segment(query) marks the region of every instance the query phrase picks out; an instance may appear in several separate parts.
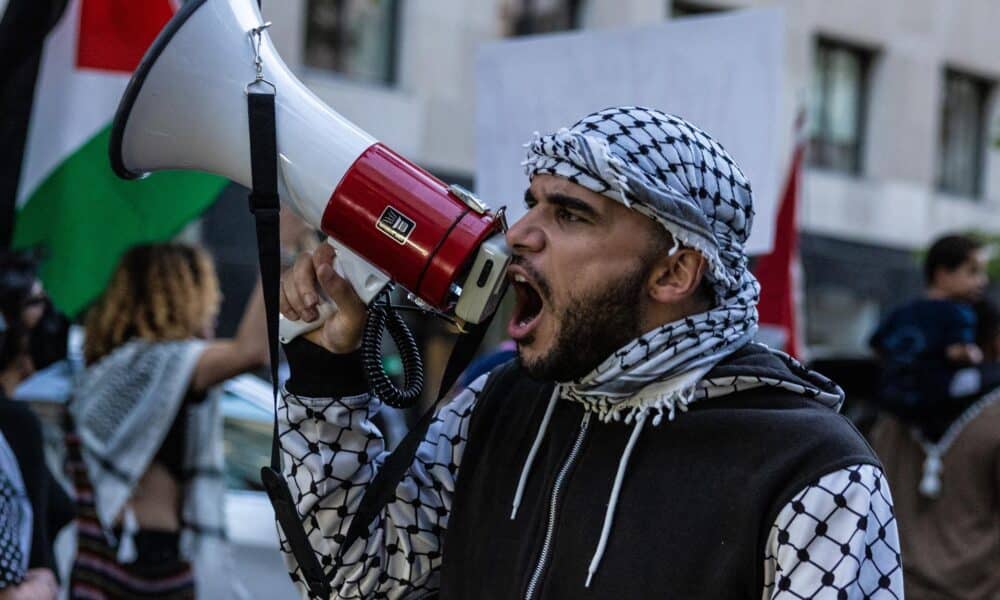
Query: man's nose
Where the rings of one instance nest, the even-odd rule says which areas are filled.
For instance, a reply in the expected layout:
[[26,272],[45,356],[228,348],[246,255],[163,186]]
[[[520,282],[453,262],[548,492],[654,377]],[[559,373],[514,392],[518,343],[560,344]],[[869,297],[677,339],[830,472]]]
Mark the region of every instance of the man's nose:
[[537,224],[533,209],[526,214],[509,228],[506,234],[506,239],[509,246],[517,253],[531,253],[541,251],[545,246],[545,236],[544,232]]

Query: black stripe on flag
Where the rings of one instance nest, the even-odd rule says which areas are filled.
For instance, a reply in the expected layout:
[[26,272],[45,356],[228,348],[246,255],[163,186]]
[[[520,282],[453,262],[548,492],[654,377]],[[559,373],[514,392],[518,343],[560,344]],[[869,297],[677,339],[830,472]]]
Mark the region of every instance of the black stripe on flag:
[[17,188],[27,135],[35,84],[45,37],[58,21],[66,6],[66,0],[9,0],[0,23],[0,141],[0,240],[0,249],[8,248],[11,242],[16,204]]

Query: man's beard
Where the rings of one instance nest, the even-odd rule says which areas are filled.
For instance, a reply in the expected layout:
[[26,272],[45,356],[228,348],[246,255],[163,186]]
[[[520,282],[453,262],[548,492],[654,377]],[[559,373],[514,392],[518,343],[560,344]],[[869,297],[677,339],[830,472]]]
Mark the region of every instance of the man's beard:
[[[552,348],[546,355],[529,362],[518,352],[519,363],[533,379],[564,382],[578,379],[586,375],[625,344],[641,335],[640,314],[641,299],[649,269],[641,266],[585,297],[574,299],[557,314],[551,315],[559,325],[557,336]],[[547,286],[541,285],[542,289],[547,291]]]

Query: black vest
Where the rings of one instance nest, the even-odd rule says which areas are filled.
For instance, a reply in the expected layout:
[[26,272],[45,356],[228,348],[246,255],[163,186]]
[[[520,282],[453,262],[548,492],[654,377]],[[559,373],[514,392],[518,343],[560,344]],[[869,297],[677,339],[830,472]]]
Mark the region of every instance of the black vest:
[[[592,417],[586,435],[578,442],[584,412],[580,404],[559,401],[535,460],[516,520],[510,520],[513,497],[524,462],[547,406],[552,386],[530,380],[513,362],[494,372],[478,401],[471,420],[444,545],[441,599],[523,599],[534,574],[537,578],[535,598],[611,599],[624,600],[637,598],[759,600],[763,589],[763,564],[766,539],[778,512],[798,491],[824,474],[854,464],[879,464],[873,452],[849,421],[819,402],[774,388],[761,388],[692,404],[688,412],[655,427],[647,422],[628,463],[607,548],[590,588],[584,587],[588,568],[598,542],[615,475],[633,426],[620,423],[603,424]],[[549,522],[553,486],[575,444],[579,444],[575,460],[564,475],[547,561],[536,576]]]

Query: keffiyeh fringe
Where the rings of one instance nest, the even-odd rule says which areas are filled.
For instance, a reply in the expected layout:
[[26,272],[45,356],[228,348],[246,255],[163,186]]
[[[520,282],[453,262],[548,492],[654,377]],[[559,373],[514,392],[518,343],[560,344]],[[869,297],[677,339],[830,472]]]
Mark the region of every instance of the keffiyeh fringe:
[[654,426],[659,425],[665,416],[670,422],[681,412],[685,412],[690,404],[695,400],[698,389],[698,382],[707,369],[697,369],[670,380],[651,385],[637,393],[618,402],[610,402],[604,396],[580,394],[568,386],[563,391],[563,397],[582,404],[587,411],[592,413],[602,422],[621,422],[631,424],[640,418],[651,417],[651,421]]

